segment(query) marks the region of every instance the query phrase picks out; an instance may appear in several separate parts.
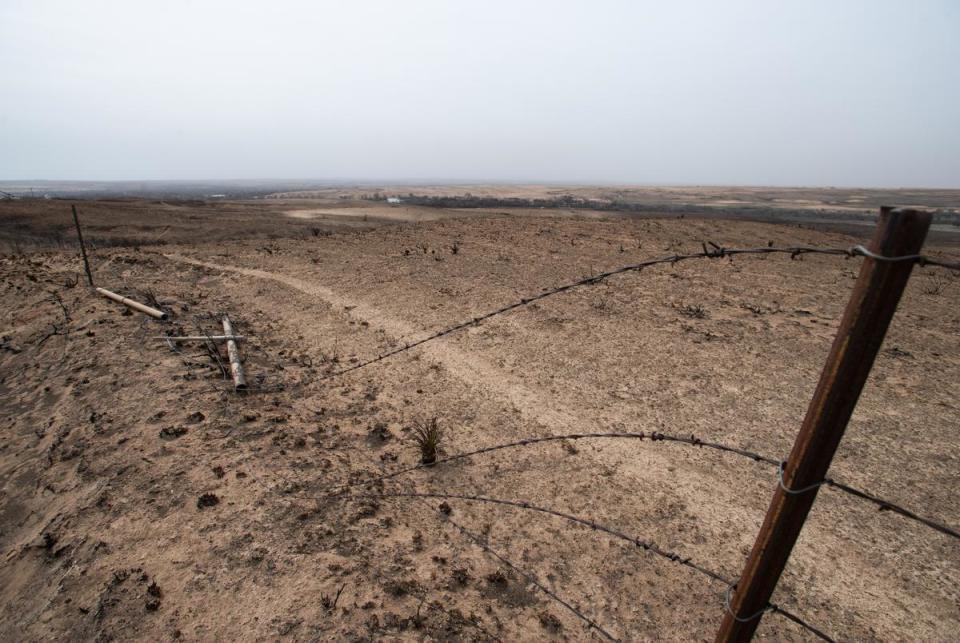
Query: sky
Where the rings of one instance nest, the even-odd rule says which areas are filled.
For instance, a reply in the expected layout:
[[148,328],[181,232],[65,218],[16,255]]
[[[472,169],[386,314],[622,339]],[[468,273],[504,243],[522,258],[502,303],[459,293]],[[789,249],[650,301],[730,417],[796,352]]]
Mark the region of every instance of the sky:
[[602,0],[295,1],[193,0],[0,0],[0,179],[139,180],[282,178],[340,180],[594,183],[960,188],[960,1],[765,0],[621,2]]

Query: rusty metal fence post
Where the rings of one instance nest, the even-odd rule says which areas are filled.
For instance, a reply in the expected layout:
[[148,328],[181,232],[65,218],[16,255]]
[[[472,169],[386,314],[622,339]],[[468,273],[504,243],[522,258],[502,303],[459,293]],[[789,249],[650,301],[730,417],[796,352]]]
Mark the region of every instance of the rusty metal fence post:
[[[751,640],[765,611],[830,465],[865,383],[912,270],[914,261],[890,262],[868,258],[864,261],[813,397],[788,459],[782,469],[782,476],[716,636],[716,642],[743,642]],[[868,248],[872,253],[888,257],[918,254],[922,248],[932,217],[930,213],[903,209],[882,208],[874,236]]]

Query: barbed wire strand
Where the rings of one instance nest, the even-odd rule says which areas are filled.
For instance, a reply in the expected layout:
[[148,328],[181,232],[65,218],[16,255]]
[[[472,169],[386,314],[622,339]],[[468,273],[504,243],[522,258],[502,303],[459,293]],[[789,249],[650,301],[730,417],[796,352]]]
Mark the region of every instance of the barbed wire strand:
[[[778,482],[783,487],[782,473],[784,462],[752,451],[719,443],[702,440],[694,435],[688,437],[654,432],[577,433],[527,438],[507,443],[489,446],[439,459],[429,465],[421,463],[381,475],[335,486],[325,497],[334,497],[345,494],[347,489],[378,483],[412,472],[500,450],[523,447],[554,441],[589,439],[631,439],[670,442],[730,453],[778,467]],[[829,478],[799,491],[785,490],[789,493],[802,493],[820,485],[824,485],[877,505],[880,511],[890,511],[952,537],[960,539],[960,531],[931,519],[925,518],[893,502]]]
[[784,617],[810,632],[824,641],[828,643],[836,643],[834,639],[819,629],[803,620],[797,615],[783,608],[776,604],[770,604],[771,612],[778,614]]
[[836,481],[830,478],[826,478],[823,483],[827,486],[838,490],[853,496],[877,504],[879,511],[890,511],[925,525],[930,528],[949,536],[960,539],[960,531],[951,527],[920,516],[903,507],[884,499],[872,495],[866,492]]
[[517,501],[470,494],[459,494],[435,492],[400,492],[384,491],[376,493],[359,493],[340,496],[341,499],[364,498],[425,498],[459,500],[502,505],[546,514],[561,518],[609,535],[632,544],[665,559],[687,567],[728,586],[733,584],[732,580],[672,551],[661,548],[653,542],[636,537],[632,537],[613,528],[603,525],[592,520],[549,508],[541,507],[525,501]]
[[[652,432],[600,432],[578,433],[525,438],[511,442],[484,447],[438,459],[434,463],[414,465],[375,477],[334,486],[333,490],[341,490],[381,482],[410,472],[434,467],[474,456],[511,448],[525,447],[547,442],[588,439],[630,439],[684,443],[693,446],[703,447],[736,454],[756,461],[760,461],[776,466],[780,461],[750,451],[722,444],[702,440],[693,435],[688,437],[673,435],[654,431]],[[332,497],[342,493],[338,491],[332,491],[328,495]]]
[[320,377],[319,381],[331,379],[382,361],[398,354],[466,328],[477,325],[491,318],[546,298],[578,287],[596,284],[617,275],[661,264],[675,264],[682,261],[701,258],[714,259],[740,255],[789,254],[792,259],[808,254],[817,254],[850,257],[860,256],[883,262],[897,262],[911,261],[923,266],[937,266],[960,271],[960,263],[951,263],[932,259],[923,255],[907,255],[895,257],[887,257],[873,253],[861,245],[850,248],[822,248],[806,246],[746,248],[725,248],[712,242],[702,243],[702,252],[661,257],[619,267],[585,278],[554,287],[453,325],[414,342],[409,342],[392,350]]
[[[516,501],[479,495],[432,492],[394,492],[387,491],[378,493],[351,494],[338,497],[343,500],[358,499],[376,499],[397,498],[424,499],[428,498],[458,500],[495,504],[537,512],[557,517],[615,537],[672,562],[680,564],[716,581],[726,585],[725,606],[729,610],[729,592],[735,585],[734,581],[726,577],[674,552],[660,548],[654,542],[630,536],[613,528],[598,523],[592,520],[549,508],[542,507],[523,501]],[[803,619],[773,603],[768,603],[763,612],[768,611],[779,613],[824,640],[833,643],[833,639],[818,629],[806,623]],[[750,619],[758,617],[762,612]]]
[[951,270],[960,271],[960,262],[956,263],[933,259],[927,256],[918,254],[893,257],[888,257],[874,253],[862,245],[859,245],[852,248],[851,253],[880,261],[889,262],[914,262],[922,267],[929,266],[942,267]]
[[619,640],[611,634],[594,620],[587,616],[578,608],[542,584],[536,577],[508,559],[485,543],[482,538],[447,516],[440,512],[444,521],[450,524],[476,545],[511,569],[552,599],[558,603],[587,625],[588,628],[593,629],[608,640],[613,641]]
[[773,603],[769,603],[764,607],[752,615],[747,617],[741,617],[736,614],[732,608],[731,603],[732,592],[736,589],[736,585],[732,585],[725,590],[724,599],[724,609],[738,622],[745,623],[761,617],[768,612],[779,614],[806,629],[823,640],[829,643],[835,643],[834,639],[822,631],[808,623],[795,614]]

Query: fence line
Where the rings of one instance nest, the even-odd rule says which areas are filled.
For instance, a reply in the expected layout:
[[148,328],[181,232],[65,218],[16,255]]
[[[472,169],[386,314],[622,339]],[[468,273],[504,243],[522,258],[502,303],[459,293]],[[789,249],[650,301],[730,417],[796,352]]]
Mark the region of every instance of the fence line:
[[[576,433],[526,438],[516,441],[489,446],[439,459],[429,465],[422,463],[377,476],[334,486],[334,490],[320,497],[332,498],[344,495],[351,488],[379,483],[411,472],[465,459],[474,456],[512,448],[517,448],[555,441],[589,439],[630,439],[671,442],[736,454],[757,462],[761,462],[778,467],[778,472],[782,470],[784,462],[755,452],[719,443],[702,440],[694,435],[680,436],[654,431],[648,432]],[[893,502],[827,477],[815,486],[824,485],[877,505],[881,511],[891,511],[949,536],[960,539],[960,531],[938,522],[921,516]]]
[[368,366],[426,343],[481,323],[491,318],[546,298],[578,287],[597,284],[613,276],[661,264],[673,264],[692,259],[713,259],[743,255],[787,254],[793,259],[808,254],[815,254],[850,257],[865,257],[879,261],[892,263],[913,262],[921,266],[934,266],[960,271],[960,263],[950,263],[918,254],[890,257],[875,254],[861,245],[850,248],[827,248],[806,246],[743,248],[726,248],[711,242],[703,243],[701,252],[675,255],[647,260],[619,267],[585,278],[554,287],[453,325],[414,342],[410,342],[381,354],[318,378],[318,382],[328,380]]
[[[629,536],[589,519],[524,502],[476,495],[413,491],[352,494],[347,489],[391,479],[426,466],[422,464],[368,479],[340,485],[338,491],[321,497],[326,499],[375,498],[402,498],[409,499],[442,498],[494,504],[551,515],[576,523],[621,539],[727,585],[724,603],[726,610],[718,637],[729,641],[735,630],[737,641],[751,638],[759,620],[766,611],[778,613],[820,638],[829,642],[831,638],[799,617],[772,603],[769,599],[781,572],[779,568],[769,590],[754,604],[749,616],[740,616],[744,607],[738,584],[717,573],[673,552],[661,549],[651,542]],[[878,263],[938,266],[960,272],[960,265],[932,259],[920,254],[899,254],[893,250],[888,257],[861,246],[850,248],[820,248],[803,246],[730,249],[711,243],[702,245],[702,252],[651,259],[611,270],[545,290],[539,294],[527,297],[433,333],[421,339],[403,345],[320,378],[328,380],[365,367],[463,329],[477,325],[493,317],[574,288],[596,284],[616,275],[660,264],[674,264],[688,259],[733,257],[737,255],[789,254],[792,260],[808,253],[850,257],[866,257]],[[717,443],[702,441],[695,437],[670,436],[656,432],[648,434],[642,432],[610,434],[585,433],[527,439],[484,448],[435,461],[431,466],[501,449],[520,447],[555,440],[573,440],[594,437],[648,439],[652,441],[671,441],[729,452],[777,466],[779,485],[785,492],[802,495],[825,484],[858,498],[875,503],[883,510],[891,510],[947,535],[960,538],[960,533],[946,526],[921,517],[895,504],[831,479],[825,476],[828,460],[818,478],[804,481],[806,485],[794,490],[787,489],[783,481],[784,461],[770,458],[757,453]],[[744,583],[743,594],[752,597],[762,591],[746,568],[740,581]],[[891,224],[884,218],[892,213],[888,208],[881,211],[881,221],[874,243],[883,248],[881,231]],[[921,232],[917,252],[921,247],[929,221],[920,220],[916,227]],[[897,292],[891,296],[893,304],[888,306],[891,318],[903,287],[901,283]],[[869,264],[863,268],[858,284],[866,283],[864,275],[869,273]],[[845,318],[849,317],[855,299],[851,298]],[[882,339],[886,329],[885,324],[875,335]],[[731,606],[731,595],[735,591],[736,608]],[[784,547],[788,558],[792,541]],[[847,420],[843,419],[840,429],[841,436]],[[589,623],[585,616],[565,605]],[[882,285],[870,284],[878,291]],[[764,521],[770,521],[771,509]],[[805,512],[800,519],[800,525],[806,517]],[[486,544],[474,539],[481,547]],[[794,473],[797,465],[791,462]],[[860,395],[857,389],[854,400]]]
[[[521,447],[550,441],[595,438],[629,438],[655,441],[668,441],[732,453],[778,467],[778,474],[782,476],[784,462],[747,450],[718,443],[704,441],[694,436],[677,436],[655,432],[582,433],[522,439],[514,442],[487,447],[441,459],[430,465],[417,465],[365,480],[356,481],[335,487],[338,491],[314,499],[331,499],[382,498],[411,499],[441,498],[487,503],[547,514],[567,520],[625,541],[661,557],[689,568],[727,586],[725,606],[729,614],[740,623],[759,619],[766,610],[778,613],[822,639],[830,641],[830,637],[800,618],[767,600],[759,612],[741,619],[730,606],[730,592],[737,588],[735,582],[674,552],[660,548],[654,542],[632,537],[589,519],[524,502],[477,495],[411,491],[350,494],[346,489],[382,482],[419,469],[503,449]],[[732,258],[739,255],[787,254],[793,259],[809,254],[869,258],[878,262],[897,263],[913,263],[923,266],[935,266],[960,271],[960,264],[939,261],[919,254],[888,256],[879,255],[862,246],[847,248],[827,248],[803,246],[752,248],[724,248],[710,241],[702,245],[702,252],[675,255],[634,263],[551,288],[451,326],[368,359],[320,377],[320,381],[331,379],[368,366],[426,343],[479,324],[491,318],[578,287],[597,284],[616,275],[662,264],[674,264],[691,259]],[[960,538],[960,533],[951,528],[922,517],[898,505],[825,477],[821,481],[790,493],[804,493],[822,485],[827,485],[853,496],[877,504],[881,510],[889,510],[956,538]],[[481,539],[445,516],[445,519],[486,551],[521,575],[606,638],[613,640],[613,636],[571,604],[565,601],[541,584],[538,580],[493,550]],[[785,489],[781,476],[780,485]]]

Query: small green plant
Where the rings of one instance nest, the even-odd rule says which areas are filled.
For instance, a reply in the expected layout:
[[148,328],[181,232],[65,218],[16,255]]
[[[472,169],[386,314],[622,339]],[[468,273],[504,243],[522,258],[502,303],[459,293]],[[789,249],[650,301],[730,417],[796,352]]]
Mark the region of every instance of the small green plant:
[[435,417],[423,424],[416,424],[414,428],[414,434],[413,439],[421,453],[421,463],[424,465],[431,465],[435,463],[439,455],[442,451],[441,443],[443,438],[443,430],[439,427],[437,418]]

